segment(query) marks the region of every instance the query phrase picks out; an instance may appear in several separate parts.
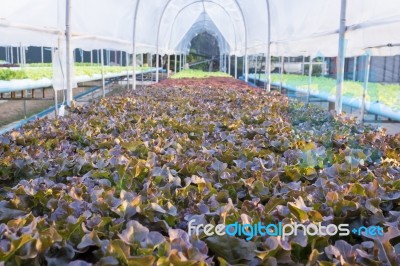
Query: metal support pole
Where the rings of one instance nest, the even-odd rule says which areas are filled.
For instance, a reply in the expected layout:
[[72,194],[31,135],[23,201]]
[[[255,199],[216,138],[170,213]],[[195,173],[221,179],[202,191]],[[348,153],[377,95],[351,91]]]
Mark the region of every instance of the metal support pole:
[[41,50],[41,62],[43,65],[44,61],[44,49],[42,45]]
[[12,46],[10,52],[11,50],[11,64],[15,63],[14,62],[14,57],[13,48]]
[[353,76],[352,80],[355,81],[356,81],[357,64],[357,58],[355,55],[353,62]]
[[282,92],[283,82],[283,78],[284,62],[284,58],[285,57],[281,56],[280,61],[281,61],[280,72],[280,88],[279,86],[280,92]]
[[248,57],[247,52],[246,50],[245,56],[245,60],[244,65],[245,63],[245,70],[244,68],[245,72],[245,82],[248,82],[249,70],[248,61]]
[[231,56],[229,53],[228,60],[228,74],[231,75]]
[[265,88],[268,93],[269,92],[271,91],[271,16],[269,0],[266,0],[267,7],[268,23],[268,38],[267,45],[266,60],[265,77],[266,75]]
[[254,80],[256,80],[257,73],[258,61],[258,55],[255,56],[255,60],[254,75]]
[[[127,80],[127,90],[129,90],[130,79],[129,70],[129,66],[130,65],[126,64]],[[126,58],[126,62],[128,62],[129,55],[127,51],[125,55]]]
[[[141,74],[141,80],[143,86],[144,78],[144,69],[142,69]],[[142,66],[144,66],[144,54],[143,53],[141,54]]]
[[340,18],[339,41],[339,47],[337,65],[337,83],[336,96],[335,109],[337,114],[341,114],[342,112],[342,94],[344,77],[345,57],[345,43],[346,21],[346,14],[347,0],[341,0],[341,11]]
[[238,59],[236,54],[235,57],[235,70],[234,68],[235,74],[235,79],[239,78],[238,77]]
[[364,78],[363,93],[362,97],[361,116],[361,122],[363,123],[364,120],[365,110],[366,92],[367,93],[369,78],[371,57],[368,53],[365,57],[365,63]]
[[[28,101],[24,100],[24,117],[26,120],[27,116],[27,102]],[[25,93],[27,97],[27,89],[25,92]]]
[[136,43],[136,31],[137,17],[140,1],[141,0],[137,0],[136,3],[133,25],[133,37],[132,44],[133,42],[132,49],[132,67],[133,71],[132,75],[133,83],[133,90],[136,90],[137,81],[136,80],[136,68],[137,64]]
[[157,68],[156,73],[156,83],[160,82],[159,81],[159,55],[157,51],[156,58],[156,70]]
[[174,59],[175,59],[174,62],[174,72],[177,73],[177,54],[175,54]]
[[22,66],[26,66],[26,51],[25,47],[22,47],[22,51],[21,55],[22,59],[21,57],[22,65]]
[[224,58],[223,63],[224,63],[223,68],[224,68],[224,72],[227,73],[227,56],[228,55],[224,54]]
[[302,56],[302,75],[305,75],[305,56]]
[[225,54],[224,59],[224,69],[225,71],[223,72],[228,73],[228,66],[227,68],[228,61],[228,56],[229,55]]
[[312,81],[312,76],[313,66],[312,62],[313,60],[311,56],[310,55],[309,71],[308,75],[309,75],[308,79],[308,83],[307,98],[307,105],[309,104],[310,100],[311,85]]
[[225,56],[223,53],[221,56],[222,61],[221,64],[221,72],[225,72]]
[[151,67],[152,69],[153,65],[153,56],[151,53],[147,55],[148,57],[148,63],[149,67]]
[[222,59],[222,54],[220,54],[219,63],[220,61],[219,67],[219,71],[222,71],[222,63],[223,57]]
[[101,50],[101,66],[102,82],[102,96],[104,99],[105,95],[105,81],[104,60],[104,53],[102,48]]
[[57,120],[58,116],[58,91],[54,90],[54,107],[55,107],[54,109],[56,117]]
[[21,48],[19,50],[17,47],[17,64],[21,64],[21,61],[23,60],[19,60],[23,58],[20,58],[20,54]]
[[220,72],[223,72],[224,70],[224,56],[222,53],[220,56]]
[[90,53],[90,60],[92,66],[93,64],[93,50],[91,50]]
[[170,55],[166,55],[168,56],[167,63],[167,76],[169,79],[170,75],[170,63],[171,63],[170,59]]
[[66,76],[67,82],[66,91],[67,105],[72,107],[73,103],[72,81],[72,62],[71,58],[72,54],[71,43],[71,24],[70,26],[71,18],[71,0],[66,0]]
[[180,57],[179,62],[180,66],[179,71],[182,71],[182,54],[180,54]]

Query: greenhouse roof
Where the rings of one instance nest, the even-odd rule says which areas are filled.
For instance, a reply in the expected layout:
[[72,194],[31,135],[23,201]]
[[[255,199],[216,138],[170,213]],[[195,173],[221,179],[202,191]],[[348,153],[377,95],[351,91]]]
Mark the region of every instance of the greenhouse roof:
[[[71,26],[73,47],[88,50],[104,48],[132,52],[134,42],[138,53],[158,53],[162,54],[187,53],[188,36],[192,36],[203,30],[216,34],[228,54],[238,55],[264,53],[267,48],[268,40],[269,18],[271,23],[271,54],[276,55],[294,56],[303,55],[311,55],[336,56],[338,49],[338,33],[340,22],[341,1],[321,0],[269,0],[269,13],[267,0],[99,0],[87,0],[83,1],[71,0]],[[16,1],[0,0],[0,32],[1,36],[0,45],[27,46],[42,46],[57,47],[60,40],[65,37],[66,22],[66,0],[22,0]],[[399,54],[400,34],[400,10],[398,0],[353,0],[347,2],[346,29],[346,56],[363,55],[369,48],[374,55],[392,55]],[[201,17],[206,18],[204,24],[198,23]]]

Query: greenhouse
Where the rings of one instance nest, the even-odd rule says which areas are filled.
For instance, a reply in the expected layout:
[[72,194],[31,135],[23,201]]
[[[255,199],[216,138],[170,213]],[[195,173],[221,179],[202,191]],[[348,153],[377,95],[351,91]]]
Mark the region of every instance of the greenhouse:
[[320,265],[400,265],[400,6],[397,0],[111,0],[26,0],[0,1],[0,265]]

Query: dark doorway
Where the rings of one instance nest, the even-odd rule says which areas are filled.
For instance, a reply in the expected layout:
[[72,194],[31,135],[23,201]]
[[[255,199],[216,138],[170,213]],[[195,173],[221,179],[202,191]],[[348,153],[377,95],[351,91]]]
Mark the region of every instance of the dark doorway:
[[202,32],[192,39],[191,44],[190,53],[188,57],[188,61],[191,65],[191,68],[206,71],[219,71],[219,57],[220,51],[218,41],[215,37],[207,32]]

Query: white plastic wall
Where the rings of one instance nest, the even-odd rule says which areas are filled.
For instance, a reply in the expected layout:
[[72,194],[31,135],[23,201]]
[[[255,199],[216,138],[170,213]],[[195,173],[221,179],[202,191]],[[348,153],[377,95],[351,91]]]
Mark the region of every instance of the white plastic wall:
[[[175,53],[182,48],[181,43],[201,14],[205,12],[218,30],[217,34],[228,44],[230,54],[242,55],[263,53],[267,50],[268,21],[266,0],[96,0],[72,0],[72,26],[73,46],[88,50],[104,48],[131,52],[133,44],[134,18],[136,3],[140,1],[136,23],[136,47],[138,53]],[[340,1],[328,0],[269,0],[271,9],[271,20],[272,54],[276,56],[319,55],[336,56],[338,49],[338,35],[340,8]],[[346,56],[362,55],[369,49],[375,55],[391,55],[400,54],[400,33],[400,9],[398,0],[348,0],[346,43]],[[27,45],[55,47],[59,38],[63,38],[65,27],[65,0],[19,0],[15,1],[0,0],[0,45]],[[388,48],[387,44],[396,44]]]

